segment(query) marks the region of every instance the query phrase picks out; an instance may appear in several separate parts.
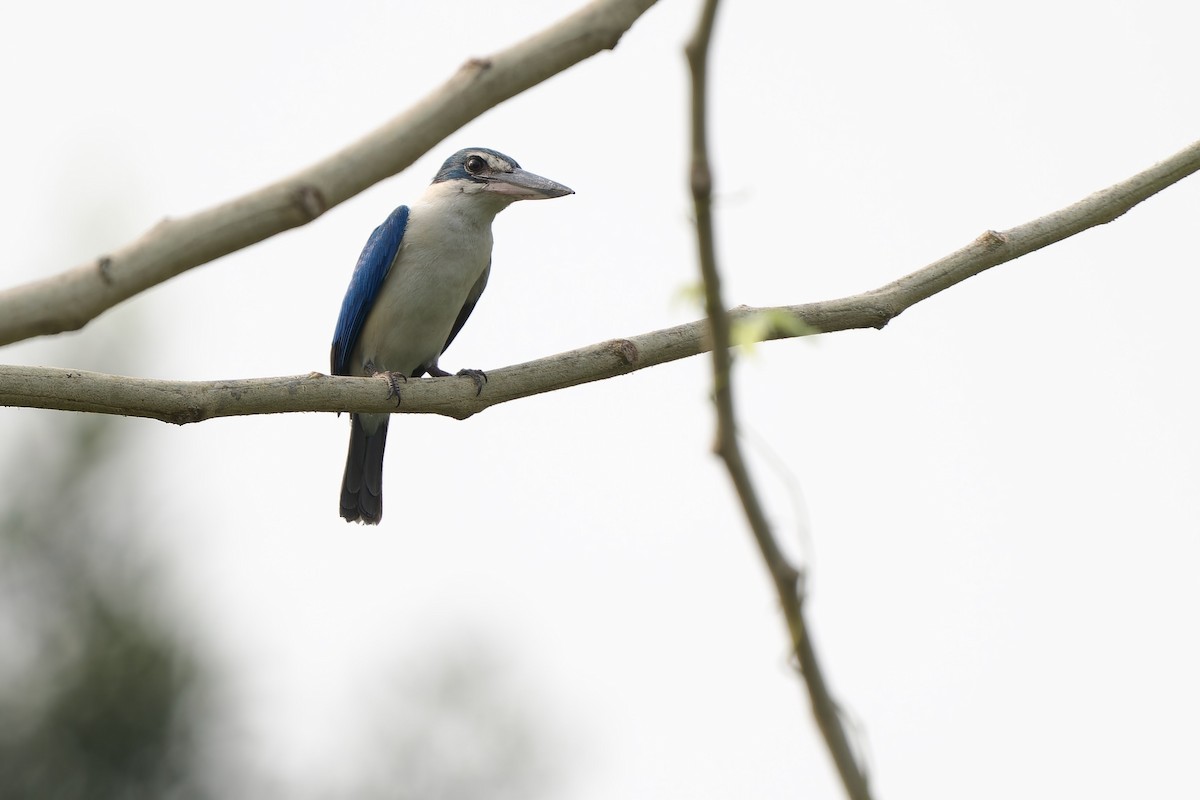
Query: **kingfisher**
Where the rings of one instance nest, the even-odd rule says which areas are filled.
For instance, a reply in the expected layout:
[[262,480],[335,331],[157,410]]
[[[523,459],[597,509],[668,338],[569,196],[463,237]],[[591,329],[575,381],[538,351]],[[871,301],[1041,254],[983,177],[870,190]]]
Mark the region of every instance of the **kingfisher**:
[[[398,398],[398,382],[423,376],[446,377],[451,374],[439,367],[439,358],[459,333],[485,290],[490,271],[493,240],[491,226],[496,215],[515,201],[554,198],[575,193],[570,188],[522,169],[514,159],[488,148],[466,148],[448,157],[416,204],[396,208],[370,236],[358,260],[340,311],[331,348],[331,374],[347,376],[387,375]],[[351,436],[340,496],[340,515],[348,522],[379,523],[382,513],[382,466],[390,414],[351,414]],[[462,370],[458,374],[474,379],[479,394],[487,377],[477,370]]]

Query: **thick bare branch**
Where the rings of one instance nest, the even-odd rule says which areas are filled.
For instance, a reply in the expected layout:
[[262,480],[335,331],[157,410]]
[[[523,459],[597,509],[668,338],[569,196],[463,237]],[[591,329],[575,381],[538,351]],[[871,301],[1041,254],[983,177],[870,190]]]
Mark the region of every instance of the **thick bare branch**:
[[[437,413],[462,419],[496,404],[614,376],[711,351],[707,319],[679,326],[607,342],[489,372],[489,382],[480,396],[474,397],[472,381],[450,379],[414,381],[405,389],[403,406],[397,408],[378,381],[360,378],[333,378],[315,373],[305,376],[201,382],[148,380],[42,367],[0,366],[0,406],[21,406],[147,417],[183,424],[220,416],[317,411]],[[909,307],[980,272],[1117,217],[1151,195],[1200,169],[1199,141],[1149,169],[1066,208],[1004,232],[988,231],[965,247],[913,273],[869,292],[821,302],[768,308],[739,307],[728,313],[733,325],[751,318],[798,321],[803,325],[777,324],[762,333],[765,340],[861,328],[881,328]]]
[[164,219],[139,239],[115,251],[63,273],[0,292],[0,346],[35,336],[76,330],[111,307],[171,277],[311,220],[370,186],[401,171],[438,142],[484,111],[605,49],[610,49],[655,0],[597,0],[534,36],[492,56],[469,60],[442,86],[396,118],[359,141],[288,178],[212,208],[185,217]]
[[706,0],[696,30],[685,49],[692,76],[692,149],[691,182],[696,223],[699,261],[705,290],[706,310],[712,336],[713,396],[717,419],[715,450],[723,460],[742,505],[744,513],[776,590],[792,642],[792,647],[808,694],[815,718],[850,800],[869,800],[870,794],[866,771],[856,757],[837,706],[826,684],[804,610],[803,574],[787,559],[776,539],[747,466],[738,439],[730,356],[731,324],[722,299],[720,275],[717,262],[711,202],[713,178],[708,154],[707,135],[707,81],[708,59],[718,0]]

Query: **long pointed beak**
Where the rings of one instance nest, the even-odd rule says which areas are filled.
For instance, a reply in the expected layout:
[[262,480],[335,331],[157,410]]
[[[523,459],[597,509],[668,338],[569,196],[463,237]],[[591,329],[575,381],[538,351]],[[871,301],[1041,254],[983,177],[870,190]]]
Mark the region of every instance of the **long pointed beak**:
[[495,173],[489,176],[488,191],[507,196],[517,200],[554,198],[574,194],[573,190],[564,185],[521,169],[516,169],[511,172]]

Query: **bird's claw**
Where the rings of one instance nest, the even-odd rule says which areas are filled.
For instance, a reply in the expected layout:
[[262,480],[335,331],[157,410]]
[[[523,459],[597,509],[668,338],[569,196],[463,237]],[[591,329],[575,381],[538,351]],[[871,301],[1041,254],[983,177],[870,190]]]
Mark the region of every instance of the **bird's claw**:
[[[465,368],[455,373],[454,376],[465,377],[470,377],[476,385],[476,397],[481,394],[483,386],[488,380],[485,372],[481,370]],[[451,377],[451,373],[443,370],[436,363],[428,365],[425,365],[424,369],[430,376],[436,378]]]
[[488,379],[486,374],[483,370],[463,368],[455,375],[469,377],[475,382],[477,398],[481,393],[484,385]]
[[389,372],[376,373],[386,378],[389,388],[387,399],[395,398],[397,407],[399,407],[401,400],[400,388],[399,386],[400,382],[408,383],[408,378],[404,373],[387,371]]

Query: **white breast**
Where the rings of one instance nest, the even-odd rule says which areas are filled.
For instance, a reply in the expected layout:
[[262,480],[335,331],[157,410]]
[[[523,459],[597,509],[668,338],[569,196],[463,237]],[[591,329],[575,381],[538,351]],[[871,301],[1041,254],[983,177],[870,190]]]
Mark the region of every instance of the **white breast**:
[[457,317],[471,290],[489,264],[492,246],[491,223],[495,213],[480,213],[469,197],[431,191],[420,202],[413,205],[400,250],[366,319],[353,355],[353,365],[365,375],[368,362],[378,371],[390,371],[408,374],[439,356]]

